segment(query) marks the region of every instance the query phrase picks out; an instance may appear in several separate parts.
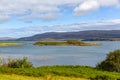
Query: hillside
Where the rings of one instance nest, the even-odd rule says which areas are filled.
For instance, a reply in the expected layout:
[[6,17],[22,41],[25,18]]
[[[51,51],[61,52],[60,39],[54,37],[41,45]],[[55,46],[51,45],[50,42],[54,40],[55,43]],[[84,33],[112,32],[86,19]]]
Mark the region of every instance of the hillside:
[[37,34],[29,37],[25,37],[17,39],[18,40],[24,40],[22,41],[27,40],[39,40],[52,39],[56,39],[54,40],[58,39],[56,40],[63,39],[63,40],[70,39],[75,39],[90,40],[94,40],[92,41],[97,40],[120,40],[120,30],[87,30],[89,31],[85,31],[73,32],[50,32],[41,34]]

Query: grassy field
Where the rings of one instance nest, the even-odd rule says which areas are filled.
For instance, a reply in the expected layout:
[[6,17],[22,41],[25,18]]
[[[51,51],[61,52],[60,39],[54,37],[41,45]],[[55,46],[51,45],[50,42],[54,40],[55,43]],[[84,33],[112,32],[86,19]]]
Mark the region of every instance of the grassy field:
[[21,46],[22,44],[21,43],[11,42],[0,42],[0,46],[4,46],[2,47],[7,46]]
[[89,79],[81,78],[70,77],[60,76],[55,76],[49,75],[42,77],[37,77],[25,76],[12,74],[11,75],[1,74],[0,75],[0,80],[87,80]]
[[[0,72],[2,75],[0,76],[5,77],[5,76],[7,77],[8,75],[8,78],[10,74],[15,74],[16,76],[15,75],[16,79],[18,75],[22,75],[18,77],[22,77],[20,78],[24,77],[26,78],[33,77],[34,79],[34,76],[37,80],[37,78],[41,80],[43,79],[43,80],[47,78],[48,77],[52,78],[49,80],[88,80],[86,79],[91,80],[115,80],[120,79],[120,73],[114,72],[110,72],[98,70],[91,67],[83,66],[42,66],[44,67],[30,68],[10,68],[0,67]],[[17,80],[15,79],[10,79],[13,80]],[[32,80],[32,79],[33,78],[29,79]],[[9,78],[7,79],[9,80]],[[30,77],[27,77],[28,76]],[[56,79],[57,78],[59,79]]]

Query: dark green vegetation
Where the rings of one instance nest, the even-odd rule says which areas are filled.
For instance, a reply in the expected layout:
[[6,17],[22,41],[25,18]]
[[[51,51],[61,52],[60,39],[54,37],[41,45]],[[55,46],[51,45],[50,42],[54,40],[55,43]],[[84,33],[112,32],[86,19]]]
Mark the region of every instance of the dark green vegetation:
[[98,46],[100,44],[96,43],[87,43],[75,40],[69,40],[65,42],[35,42],[34,45],[42,46],[47,45],[58,45],[61,46],[59,45],[64,46]]
[[66,42],[35,42],[34,45],[42,46],[45,45],[67,45]]
[[41,40],[52,39],[59,40],[63,39],[61,40],[76,39],[80,39],[90,41],[114,41],[114,40],[118,41],[116,40],[120,41],[120,30],[88,30],[90,31],[86,31],[72,32],[52,32],[40,34],[35,35],[30,37],[26,37],[17,39],[18,40],[34,41],[35,40],[36,41]]
[[107,55],[106,59],[97,65],[97,68],[100,69],[110,71],[120,72],[120,50],[116,50],[112,52],[111,52],[108,54]]
[[30,62],[28,60],[25,56],[23,59],[13,59],[9,58],[7,62],[5,62],[1,60],[1,63],[2,67],[15,68],[29,68],[33,67],[33,64]]

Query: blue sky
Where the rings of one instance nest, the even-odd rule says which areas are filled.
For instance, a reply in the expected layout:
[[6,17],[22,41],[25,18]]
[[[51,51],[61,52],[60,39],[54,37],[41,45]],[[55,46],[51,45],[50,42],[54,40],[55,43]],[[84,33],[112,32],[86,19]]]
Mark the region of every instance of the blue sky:
[[73,31],[92,30],[120,30],[120,0],[43,0],[45,1],[37,0],[1,0],[0,3],[0,37],[11,37],[16,38],[34,35],[35,34],[47,32],[62,32]]

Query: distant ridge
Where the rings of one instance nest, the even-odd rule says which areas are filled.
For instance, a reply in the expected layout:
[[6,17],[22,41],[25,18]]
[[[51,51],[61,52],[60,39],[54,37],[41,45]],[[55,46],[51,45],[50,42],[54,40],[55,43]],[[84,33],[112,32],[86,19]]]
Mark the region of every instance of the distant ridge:
[[120,30],[87,30],[89,31],[85,31],[71,32],[50,32],[41,34],[37,34],[29,37],[25,37],[17,39],[17,40],[24,41],[32,41],[36,40],[34,41],[38,40],[53,39],[57,40],[62,39],[64,40],[69,39],[77,39],[88,40],[92,41],[97,40],[101,40],[99,41],[104,40],[120,40]]
[[0,37],[0,41],[10,40],[14,40],[14,38],[8,37]]

